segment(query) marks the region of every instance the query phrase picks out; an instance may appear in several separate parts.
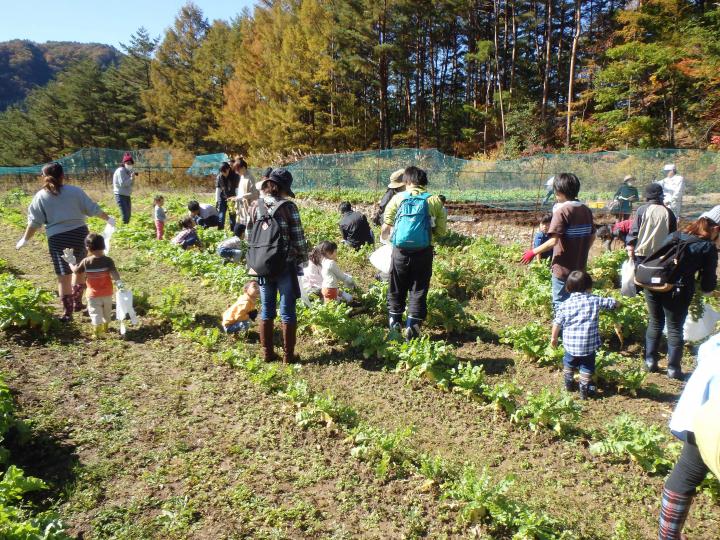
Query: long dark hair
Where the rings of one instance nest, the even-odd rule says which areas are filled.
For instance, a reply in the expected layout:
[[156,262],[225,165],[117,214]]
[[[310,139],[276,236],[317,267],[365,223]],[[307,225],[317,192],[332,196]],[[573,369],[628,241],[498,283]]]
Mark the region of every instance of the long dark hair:
[[62,165],[57,162],[53,162],[44,166],[42,169],[42,177],[44,184],[44,189],[45,189],[54,195],[59,195],[60,192],[63,185],[64,173]]

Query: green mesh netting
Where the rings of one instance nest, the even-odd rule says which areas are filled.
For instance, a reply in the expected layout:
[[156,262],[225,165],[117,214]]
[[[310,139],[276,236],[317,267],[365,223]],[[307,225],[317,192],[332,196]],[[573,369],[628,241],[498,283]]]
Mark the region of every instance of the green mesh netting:
[[[126,150],[102,148],[84,148],[74,153],[57,159],[62,165],[67,174],[91,173],[95,171],[111,170],[119,166]],[[168,171],[172,171],[172,155],[170,151],[159,149],[131,150],[137,168]],[[35,174],[40,174],[43,164],[20,167],[0,167],[0,175]]]
[[217,173],[222,162],[228,161],[229,159],[228,155],[224,153],[214,153],[216,154],[196,155],[192,164],[187,170],[186,173],[193,176],[203,176]]

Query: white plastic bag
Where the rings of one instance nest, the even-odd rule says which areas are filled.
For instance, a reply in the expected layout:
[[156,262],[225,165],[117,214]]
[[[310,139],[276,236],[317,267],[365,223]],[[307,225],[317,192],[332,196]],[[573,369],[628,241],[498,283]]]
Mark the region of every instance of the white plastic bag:
[[392,252],[392,245],[388,244],[384,244],[372,253],[369,258],[371,264],[381,272],[388,274],[390,273]]
[[633,297],[637,295],[637,288],[634,282],[635,270],[635,266],[632,260],[627,260],[622,264],[621,273],[621,294],[626,297]]
[[714,333],[716,325],[720,320],[720,314],[712,308],[709,304],[705,304],[703,315],[700,320],[696,321],[689,315],[686,319],[683,330],[684,339],[689,342],[693,342],[702,340]]
[[116,317],[120,324],[120,331],[121,335],[125,335],[126,331],[125,322],[125,318],[128,317],[133,325],[138,324],[138,319],[134,309],[132,292],[128,289],[118,289],[116,293]]
[[102,235],[105,241],[105,255],[109,254],[110,250],[110,240],[112,236],[115,231],[115,227],[108,223],[107,222],[103,231]]

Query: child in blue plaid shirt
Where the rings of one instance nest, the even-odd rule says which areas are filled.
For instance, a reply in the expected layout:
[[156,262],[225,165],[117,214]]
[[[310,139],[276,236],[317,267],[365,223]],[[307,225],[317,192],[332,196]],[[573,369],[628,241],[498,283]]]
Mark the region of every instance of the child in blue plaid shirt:
[[613,310],[619,305],[615,299],[596,296],[591,294],[593,283],[591,278],[585,271],[574,271],[569,274],[565,286],[570,295],[568,299],[561,303],[556,310],[552,330],[551,345],[556,348],[561,330],[565,352],[563,360],[563,372],[566,391],[575,390],[574,370],[579,370],[579,390],[581,399],[587,399],[595,393],[595,387],[590,383],[595,370],[595,355],[601,344],[599,333],[599,315],[601,310]]

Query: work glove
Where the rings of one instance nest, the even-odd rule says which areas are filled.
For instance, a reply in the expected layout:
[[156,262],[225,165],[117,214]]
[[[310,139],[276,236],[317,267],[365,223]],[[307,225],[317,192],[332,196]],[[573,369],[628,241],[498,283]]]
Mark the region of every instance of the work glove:
[[122,280],[117,280],[115,283],[116,286],[118,290],[124,290],[125,288],[125,286]]
[[536,255],[533,249],[530,249],[525,252],[522,257],[521,262],[523,264],[529,264],[533,259]]
[[109,216],[107,222],[111,227],[115,227],[116,225],[116,221],[114,217],[113,216]]
[[73,265],[77,264],[77,261],[72,248],[64,248],[62,258],[69,264]]

